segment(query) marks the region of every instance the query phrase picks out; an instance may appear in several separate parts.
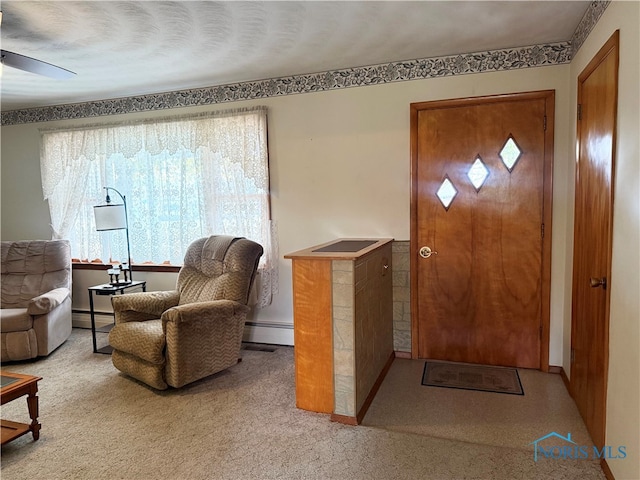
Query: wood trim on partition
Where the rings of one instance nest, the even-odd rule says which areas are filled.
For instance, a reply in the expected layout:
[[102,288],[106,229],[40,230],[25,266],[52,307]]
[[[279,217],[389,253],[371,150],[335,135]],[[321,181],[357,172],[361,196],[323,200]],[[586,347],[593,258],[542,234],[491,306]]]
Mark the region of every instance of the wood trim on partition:
[[343,424],[347,425],[356,426],[358,425],[358,422],[357,417],[343,415],[332,413],[330,416],[330,420],[334,422]]
[[378,391],[386,376],[391,367],[393,362],[395,358],[395,353],[392,351],[386,363],[375,382],[356,417],[358,425],[361,423]]
[[322,413],[331,413],[334,408],[334,379],[332,317],[332,262],[319,259],[294,259],[292,263],[293,295],[293,307],[295,323],[294,334],[294,343],[296,402],[297,408]]

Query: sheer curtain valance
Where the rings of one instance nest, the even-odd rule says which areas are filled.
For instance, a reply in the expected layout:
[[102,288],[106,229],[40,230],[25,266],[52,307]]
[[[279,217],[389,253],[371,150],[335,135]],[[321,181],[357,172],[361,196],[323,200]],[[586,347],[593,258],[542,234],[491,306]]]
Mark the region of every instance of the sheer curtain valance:
[[41,172],[44,197],[49,203],[54,238],[71,239],[73,256],[82,259],[122,258],[122,243],[115,238],[95,231],[92,206],[104,200],[104,185],[115,188],[127,197],[133,265],[144,262],[180,264],[187,246],[197,238],[213,234],[244,236],[261,243],[266,251],[260,263],[257,286],[258,304],[266,306],[277,291],[277,251],[276,232],[270,218],[266,107],[253,108],[124,124],[104,125],[41,131]]

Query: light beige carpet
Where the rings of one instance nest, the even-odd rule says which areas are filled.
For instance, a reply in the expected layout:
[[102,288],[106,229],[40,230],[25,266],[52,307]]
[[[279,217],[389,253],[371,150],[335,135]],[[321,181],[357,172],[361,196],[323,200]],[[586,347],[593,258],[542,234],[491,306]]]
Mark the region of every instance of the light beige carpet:
[[[229,370],[181,389],[159,393],[122,375],[113,368],[110,356],[92,353],[90,331],[74,329],[71,338],[47,359],[2,366],[8,370],[42,376],[40,384],[40,419],[42,426],[40,441],[34,442],[29,434],[1,448],[1,480],[110,479],[145,480],[204,479],[604,479],[597,464],[590,461],[556,462],[533,462],[531,449],[520,445],[496,446],[392,430],[392,425],[352,427],[330,422],[328,416],[295,409],[293,348],[280,346],[275,352],[243,351],[243,361]],[[27,422],[26,401],[20,399],[2,407],[2,417]],[[411,406],[401,417],[409,424],[413,414]],[[379,403],[378,410],[389,408]]]

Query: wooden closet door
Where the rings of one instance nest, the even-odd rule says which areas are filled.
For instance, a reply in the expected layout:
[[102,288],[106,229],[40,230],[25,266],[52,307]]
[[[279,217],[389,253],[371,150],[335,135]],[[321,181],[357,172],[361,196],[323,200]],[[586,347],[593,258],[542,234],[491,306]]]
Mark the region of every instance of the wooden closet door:
[[616,32],[578,78],[578,104],[579,112],[577,124],[578,156],[576,175],[573,276],[572,319],[572,341],[570,381],[572,394],[595,444],[602,448],[605,441],[605,423],[609,336],[609,314],[611,257],[612,251],[613,182],[616,132],[618,52],[618,32]]

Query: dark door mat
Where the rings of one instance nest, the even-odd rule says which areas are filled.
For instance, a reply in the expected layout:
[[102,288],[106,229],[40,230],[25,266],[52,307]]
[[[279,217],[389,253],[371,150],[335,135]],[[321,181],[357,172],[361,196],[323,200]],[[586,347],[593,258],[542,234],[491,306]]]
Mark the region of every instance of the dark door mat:
[[524,393],[517,369],[513,368],[438,361],[426,361],[421,385],[482,391],[518,395],[524,395]]

